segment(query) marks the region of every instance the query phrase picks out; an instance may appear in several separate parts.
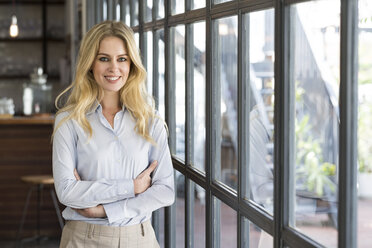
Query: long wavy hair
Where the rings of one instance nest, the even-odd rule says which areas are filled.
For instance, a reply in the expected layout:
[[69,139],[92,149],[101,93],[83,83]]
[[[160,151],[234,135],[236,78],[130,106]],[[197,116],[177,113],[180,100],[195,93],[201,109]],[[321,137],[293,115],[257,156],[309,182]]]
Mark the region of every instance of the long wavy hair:
[[[131,62],[129,75],[126,82],[119,92],[120,96],[120,102],[124,105],[136,122],[135,131],[149,141],[153,143],[149,133],[149,127],[154,120],[155,114],[153,104],[154,100],[147,92],[145,87],[146,71],[141,61],[140,55],[135,43],[133,31],[122,22],[110,21],[105,21],[94,26],[86,33],[81,42],[77,61],[75,78],[71,84],[56,98],[55,104],[58,110],[57,114],[63,112],[69,113],[54,129],[53,135],[63,122],[73,119],[92,137],[93,131],[85,115],[94,107],[97,100],[100,102],[102,100],[104,93],[103,89],[98,84],[95,79],[91,70],[94,62],[99,51],[100,43],[105,37],[117,37],[123,40],[127,50]],[[59,99],[70,91],[70,93],[63,107],[59,108]]]

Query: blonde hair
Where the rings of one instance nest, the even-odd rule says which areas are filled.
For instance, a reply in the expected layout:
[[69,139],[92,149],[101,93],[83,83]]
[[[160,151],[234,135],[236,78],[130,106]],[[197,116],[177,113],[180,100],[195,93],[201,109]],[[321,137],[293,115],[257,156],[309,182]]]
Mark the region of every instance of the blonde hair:
[[[127,50],[131,62],[129,75],[126,82],[119,92],[121,104],[124,105],[136,122],[135,128],[136,132],[147,140],[153,143],[149,131],[150,124],[154,121],[155,113],[153,105],[153,98],[147,93],[145,85],[146,71],[141,61],[140,55],[135,43],[133,32],[128,26],[121,22],[111,21],[105,21],[92,27],[85,35],[82,40],[77,61],[75,79],[56,99],[55,104],[58,110],[57,114],[64,112],[70,113],[55,127],[53,135],[63,122],[73,119],[91,136],[93,132],[91,127],[85,115],[94,107],[96,100],[100,101],[103,97],[104,92],[95,80],[91,69],[94,62],[99,51],[100,43],[105,37],[117,37],[123,40]],[[64,106],[59,110],[58,103],[60,98],[71,90],[71,92]],[[152,105],[148,104],[151,99]]]

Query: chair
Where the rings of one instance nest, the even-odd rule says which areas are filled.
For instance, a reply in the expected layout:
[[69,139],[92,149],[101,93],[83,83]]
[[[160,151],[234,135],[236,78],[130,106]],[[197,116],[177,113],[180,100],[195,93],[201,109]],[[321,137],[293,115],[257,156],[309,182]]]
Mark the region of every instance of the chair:
[[[42,201],[41,195],[44,188],[44,186],[53,186],[54,180],[51,175],[29,175],[21,177],[21,181],[30,185],[31,186],[28,192],[22,216],[21,221],[17,235],[16,242],[16,247],[24,241],[30,241],[37,239],[39,242],[41,237],[40,232],[40,213],[41,209]],[[21,238],[23,227],[27,213],[31,195],[35,189],[37,193],[37,235],[34,237],[22,239]],[[64,225],[62,218],[57,199],[54,191],[54,187],[50,187],[50,192],[53,202],[54,207],[56,211],[56,214],[61,228],[62,230]]]

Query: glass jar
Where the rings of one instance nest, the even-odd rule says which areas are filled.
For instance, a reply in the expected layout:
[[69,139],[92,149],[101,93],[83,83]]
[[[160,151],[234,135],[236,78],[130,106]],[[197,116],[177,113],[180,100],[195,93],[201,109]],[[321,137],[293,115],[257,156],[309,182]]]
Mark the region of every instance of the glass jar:
[[31,83],[25,84],[23,88],[23,99],[24,107],[23,111],[25,115],[40,114],[51,113],[53,108],[52,97],[52,85],[47,83],[47,75],[43,73],[43,69],[40,67],[36,69],[35,68],[34,73],[30,74]]

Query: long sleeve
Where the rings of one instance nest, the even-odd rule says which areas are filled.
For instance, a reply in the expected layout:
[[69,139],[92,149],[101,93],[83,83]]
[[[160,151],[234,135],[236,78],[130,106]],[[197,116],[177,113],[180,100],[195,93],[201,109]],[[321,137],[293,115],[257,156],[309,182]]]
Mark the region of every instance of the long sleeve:
[[[107,179],[101,178],[97,180],[85,181],[78,181],[76,180],[73,172],[77,165],[77,144],[79,137],[76,131],[76,125],[70,120],[63,123],[56,131],[53,140],[53,174],[57,195],[61,203],[67,206],[75,208],[86,208],[95,206],[99,204],[114,202],[134,196],[134,188],[132,179]],[[56,116],[55,127],[65,117],[67,113],[63,113]]]
[[174,182],[174,173],[170,154],[167,139],[167,133],[162,121],[157,119],[156,119],[152,136],[156,143],[156,145],[151,148],[149,152],[149,162],[156,160],[158,161],[158,165],[156,169],[153,173],[152,182],[152,186],[147,189],[146,191],[131,198],[104,205],[105,210],[110,224],[117,223],[139,216],[144,216],[149,214],[153,211],[165,206],[172,205],[175,199]]

